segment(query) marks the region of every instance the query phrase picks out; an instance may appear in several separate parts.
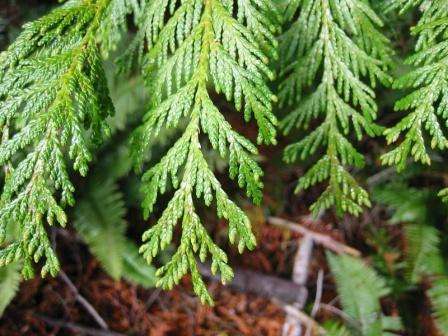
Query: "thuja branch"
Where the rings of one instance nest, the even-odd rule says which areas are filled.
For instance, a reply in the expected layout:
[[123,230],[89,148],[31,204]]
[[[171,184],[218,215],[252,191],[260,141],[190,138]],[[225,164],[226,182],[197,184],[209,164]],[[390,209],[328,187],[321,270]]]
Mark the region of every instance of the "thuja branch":
[[[286,134],[294,128],[307,129],[313,119],[321,121],[299,141],[288,146],[285,150],[284,158],[289,163],[299,158],[303,160],[317,153],[319,148],[323,149],[321,158],[299,179],[296,191],[305,190],[318,183],[328,181],[328,186],[310,209],[316,214],[334,205],[339,214],[346,212],[357,215],[362,211],[362,207],[371,205],[367,192],[363,189],[349,172],[349,167],[364,167],[364,157],[353,145],[349,137],[352,130],[360,141],[364,133],[372,137],[381,133],[381,128],[374,123],[377,111],[374,89],[377,81],[388,84],[391,78],[385,71],[390,63],[391,48],[388,41],[377,28],[382,25],[381,21],[365,1],[357,0],[339,0],[335,1],[323,0],[290,1],[284,14],[292,22],[281,38],[281,51],[282,81],[279,89],[280,105],[293,108],[282,121],[281,126]],[[363,78],[368,78],[370,83],[366,84]]]
[[[192,276],[194,290],[204,302],[213,303],[198,270],[196,255],[203,261],[210,256],[212,273],[219,272],[223,282],[227,282],[234,276],[225,254],[211,239],[196,212],[196,202],[202,198],[205,205],[210,206],[214,200],[218,216],[227,219],[229,223],[229,238],[232,243],[238,242],[239,251],[256,246],[248,217],[228,196],[208,165],[201,148],[200,135],[204,135],[219,154],[229,162],[229,173],[256,203],[260,203],[263,172],[256,162],[257,148],[246,138],[234,131],[212,99],[211,92],[221,94],[235,105],[235,109],[243,112],[246,121],[254,118],[259,128],[258,143],[275,143],[275,132],[276,119],[272,112],[271,103],[274,98],[266,83],[273,75],[267,64],[267,55],[275,56],[276,43],[273,34],[277,30],[278,15],[269,1],[255,1],[246,0],[236,3],[217,0],[186,0],[177,6],[175,1],[160,0],[147,3],[143,10],[141,26],[144,33],[138,34],[130,49],[130,53],[141,52],[145,41],[149,49],[141,63],[146,64],[145,73],[152,96],[152,106],[133,138],[133,149],[137,164],[141,164],[152,139],[163,128],[179,127],[180,120],[185,120],[186,126],[182,134],[160,161],[143,175],[144,210],[147,217],[152,213],[159,194],[167,192],[169,179],[175,192],[156,224],[143,234],[144,244],[140,250],[149,262],[171,242],[174,228],[179,221],[182,227],[179,247],[169,262],[158,270],[159,280],[158,285],[164,288],[172,288],[188,271]],[[160,13],[160,8],[165,8],[169,13]],[[170,17],[164,22],[165,14]]]
[[[0,253],[0,265],[8,264],[16,260],[22,260],[24,277],[31,277],[33,273],[32,263],[44,259],[41,273],[55,275],[59,269],[59,264],[46,233],[46,224],[57,224],[65,226],[67,220],[63,207],[74,203],[74,187],[69,178],[69,164],[82,175],[87,174],[88,164],[92,157],[91,152],[92,145],[99,142],[110,134],[105,119],[114,112],[110,98],[98,44],[101,40],[99,34],[110,21],[110,6],[116,2],[108,0],[69,2],[37,20],[25,25],[23,31],[9,48],[0,55],[0,125],[3,136],[0,146],[0,163],[8,168],[1,197],[0,224],[0,244],[5,242],[7,225],[13,225],[18,233],[14,240],[6,242]],[[118,30],[109,29],[110,34],[119,34]]]

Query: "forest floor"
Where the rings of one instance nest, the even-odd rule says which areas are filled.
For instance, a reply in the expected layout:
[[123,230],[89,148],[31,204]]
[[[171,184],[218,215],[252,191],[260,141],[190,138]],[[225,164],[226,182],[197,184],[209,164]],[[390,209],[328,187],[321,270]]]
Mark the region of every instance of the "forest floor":
[[[209,289],[215,300],[215,307],[206,307],[192,294],[188,278],[171,291],[162,291],[157,289],[145,290],[122,281],[114,281],[103,272],[92,257],[77,264],[64,264],[64,270],[79,292],[104,320],[110,330],[123,335],[149,335],[153,336],[176,335],[279,335],[283,322],[284,314],[281,308],[269,300],[250,293],[236,292],[215,282],[210,282]],[[86,308],[77,300],[77,296],[62,277],[44,280],[38,277],[33,280],[23,283],[17,297],[7,310],[0,323],[0,336],[63,335],[116,335],[103,331]],[[246,260],[256,263],[259,259],[268,260],[265,254],[255,252],[245,255]],[[263,267],[275,267],[266,262]]]
[[[170,292],[157,289],[143,289],[123,281],[114,281],[102,271],[98,263],[87,251],[86,247],[65,233],[56,237],[58,252],[65,273],[55,278],[45,279],[38,278],[22,283],[18,296],[8,308],[0,322],[0,336],[62,335],[145,335],[152,336],[175,335],[280,335],[285,314],[281,306],[273,300],[251,293],[251,285],[237,291],[228,286],[224,286],[215,281],[208,281],[208,288],[215,300],[215,306],[209,307],[202,305],[192,292],[188,276]],[[267,274],[288,280],[298,236],[266,225],[258,228],[258,236],[259,246],[255,251],[247,252],[241,257],[232,252],[232,266],[237,266],[241,269],[250,269],[261,276]],[[81,296],[103,320],[111,332],[103,330],[85,304],[79,301]],[[316,270],[325,268],[323,255],[318,251],[312,261],[311,269]],[[310,271],[309,283],[310,295],[315,286],[317,272]],[[252,281],[259,281],[255,276]]]
[[[224,286],[212,279],[207,280],[209,290],[215,301],[214,307],[203,306],[193,293],[188,275],[171,292],[157,289],[144,289],[122,281],[114,281],[104,272],[72,229],[53,229],[52,234],[63,271],[57,278],[42,279],[38,276],[34,279],[22,283],[18,294],[0,321],[0,336],[82,335],[105,336],[130,335],[142,336],[195,335],[226,335],[269,336],[280,335],[285,318],[285,311],[275,297],[264,297],[252,291],[253,283],[265,281],[265,275],[284,282],[281,286],[291,284],[291,273],[300,235],[268,224],[267,217],[271,214],[301,222],[311,230],[321,232],[342,242],[341,230],[334,229],[329,217],[318,221],[303,220],[308,213],[305,199],[293,195],[297,171],[290,169],[279,174],[274,160],[264,160],[263,164],[266,174],[264,207],[256,207],[247,203],[244,208],[251,220],[258,243],[256,250],[239,255],[235,248],[227,243],[225,221],[218,221],[214,215],[205,212],[204,219],[213,237],[228,253],[232,267],[237,268],[236,272],[248,270],[253,272],[250,279],[236,290],[231,286]],[[312,302],[315,296],[318,270],[322,270],[326,279],[330,279],[322,247],[316,247],[312,255],[306,286],[309,292],[308,302]],[[330,303],[333,298],[324,296],[335,292],[330,288],[326,288],[323,299]],[[132,218],[141,217],[137,208],[135,212],[130,214],[128,219],[132,229]],[[274,157],[269,149],[264,149],[263,158]],[[291,298],[286,298],[291,304],[298,293],[291,293]],[[138,235],[131,231],[129,235],[138,240]],[[266,286],[272,286],[268,278]],[[329,313],[321,310],[320,315]],[[229,183],[228,188],[235,187]]]
[[[226,236],[226,223],[206,213],[204,219],[213,237],[228,253],[231,265],[239,272],[249,270],[253,272],[249,281],[240,285],[236,291],[232,286],[224,286],[212,279],[207,280],[209,290],[215,301],[214,307],[203,306],[192,291],[189,277],[185,277],[180,285],[169,291],[141,288],[123,281],[115,281],[102,271],[99,264],[72,230],[55,229],[52,233],[64,273],[55,278],[43,279],[39,277],[22,283],[19,293],[0,321],[0,336],[81,335],[106,336],[129,335],[143,336],[194,335],[226,335],[269,336],[280,335],[285,319],[285,310],[274,295],[268,297],[252,292],[253,287],[273,286],[270,279],[284,281],[279,287],[293,284],[291,278],[295,254],[300,243],[300,235],[268,224],[267,218],[270,214],[289,219],[315,232],[319,232],[337,241],[344,242],[343,234],[355,238],[367,218],[358,219],[355,224],[347,218],[343,220],[344,229],[337,226],[333,217],[326,217],[316,220],[309,220],[305,196],[298,197],[293,194],[297,171],[287,170],[279,174],[275,164],[276,160],[264,160],[263,164],[266,174],[265,198],[263,208],[246,204],[245,210],[250,217],[258,243],[256,250],[239,255],[234,247],[227,245]],[[334,306],[337,313],[334,290],[325,260],[324,249],[320,246],[315,246],[308,269],[308,277],[305,284],[308,291],[308,303],[315,300],[319,271],[324,277],[325,290],[320,300]],[[327,309],[318,311],[315,319],[324,319],[333,313]],[[291,293],[291,298],[280,297],[292,304],[298,293]],[[266,148],[263,157],[273,157]],[[129,217],[139,216],[137,211]],[[275,288],[281,293],[283,288]],[[265,276],[273,277],[266,281]]]

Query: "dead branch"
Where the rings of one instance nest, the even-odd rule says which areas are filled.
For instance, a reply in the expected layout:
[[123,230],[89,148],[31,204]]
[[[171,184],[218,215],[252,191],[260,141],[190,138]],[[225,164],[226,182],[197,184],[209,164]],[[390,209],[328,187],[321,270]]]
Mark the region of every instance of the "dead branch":
[[349,315],[343,311],[336,307],[330,304],[322,303],[320,305],[320,309],[325,310],[341,318],[351,325],[357,326],[360,323],[354,319]]
[[[233,281],[228,285],[231,287],[242,292],[251,292],[269,299],[276,298],[284,302],[291,303],[299,301],[304,296],[303,291],[307,291],[304,287],[287,280],[272,276],[265,275],[260,273],[239,268],[234,268],[234,276]],[[211,274],[209,265],[203,264],[199,264],[200,273],[205,277],[219,282],[220,280],[219,276]]]
[[[324,273],[322,269],[319,269],[316,284],[316,293],[315,298],[311,312],[310,316],[314,319],[316,315],[320,308],[321,300],[322,296],[323,288]],[[312,331],[311,329],[307,328],[305,334],[305,336],[310,336]]]
[[[303,292],[304,296],[294,303],[291,307],[300,312],[305,305],[307,297],[306,282],[308,275],[308,270],[314,243],[320,244],[326,248],[337,253],[344,253],[356,256],[362,255],[359,251],[335,240],[329,236],[321,233],[315,232],[299,224],[277,217],[268,217],[268,222],[273,225],[287,229],[302,235],[302,239],[300,241],[298,250],[295,257],[292,277],[293,281],[304,288]],[[303,324],[310,332],[310,327],[297,317],[297,315],[287,311],[287,314],[283,330],[282,336],[298,336],[302,335],[302,328]],[[318,309],[321,293],[317,293],[315,303],[313,309],[314,315]]]

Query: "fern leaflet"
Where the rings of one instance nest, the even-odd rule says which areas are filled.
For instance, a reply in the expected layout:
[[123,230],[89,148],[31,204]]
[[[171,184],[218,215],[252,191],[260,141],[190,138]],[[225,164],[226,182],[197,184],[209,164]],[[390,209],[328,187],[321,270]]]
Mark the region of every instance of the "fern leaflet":
[[116,185],[110,180],[103,181],[100,179],[90,186],[85,195],[79,202],[75,208],[75,213],[74,226],[82,238],[88,245],[92,252],[110,276],[115,279],[119,279],[123,272],[123,256],[125,248],[125,233],[126,225],[124,217],[126,210],[123,199],[123,195],[119,192]]
[[353,319],[353,323],[349,327],[354,330],[354,334],[367,335],[382,335],[384,330],[389,328],[392,324],[396,328],[401,324],[396,320],[391,324],[390,317],[384,317],[381,310],[380,299],[385,295],[389,294],[389,290],[386,286],[384,279],[379,276],[373,269],[364,264],[361,260],[345,255],[338,256],[328,253],[327,256],[331,270],[335,278],[338,292],[344,312],[348,314]]
[[19,263],[15,262],[4,266],[0,268],[0,317],[1,317],[5,309],[9,304],[15,296],[15,295],[18,290],[21,279],[20,272],[20,267]]
[[431,287],[427,292],[429,298],[433,309],[433,316],[436,323],[438,329],[442,335],[448,335],[448,299],[447,301],[448,293],[448,277],[444,276],[434,280]]

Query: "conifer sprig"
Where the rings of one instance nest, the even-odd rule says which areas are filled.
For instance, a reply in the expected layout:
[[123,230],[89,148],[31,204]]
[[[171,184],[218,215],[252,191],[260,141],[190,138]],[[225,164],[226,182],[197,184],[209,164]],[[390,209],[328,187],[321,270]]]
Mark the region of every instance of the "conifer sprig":
[[425,132],[430,139],[430,146],[442,151],[448,147],[448,142],[443,125],[448,122],[448,38],[448,3],[444,1],[424,1],[420,0],[408,1],[391,1],[391,8],[398,8],[401,12],[418,5],[423,12],[417,25],[410,32],[417,37],[416,52],[407,59],[407,63],[417,67],[394,82],[394,87],[398,89],[408,89],[413,91],[395,103],[395,110],[410,112],[394,126],[386,130],[385,134],[388,144],[395,143],[401,141],[396,148],[383,155],[381,159],[384,164],[396,166],[398,170],[403,170],[409,158],[429,165],[431,161],[428,152]]
[[352,129],[359,141],[365,132],[371,137],[381,133],[381,128],[375,124],[377,109],[374,90],[377,81],[387,85],[391,79],[386,71],[391,62],[391,49],[388,41],[378,29],[383,23],[364,0],[296,0],[289,3],[285,12],[289,21],[298,16],[281,38],[282,81],[280,87],[279,97],[281,106],[290,106],[294,109],[282,120],[281,126],[285,133],[289,133],[293,128],[307,129],[315,118],[321,122],[299,142],[289,145],[285,150],[284,157],[287,162],[292,162],[299,158],[303,160],[315,154],[320,147],[324,147],[324,154],[299,180],[296,191],[303,190],[328,179],[328,186],[316,202],[310,207],[315,214],[334,205],[338,213],[348,212],[357,216],[362,210],[362,206],[370,206],[369,195],[349,173],[348,167],[362,167],[364,163],[363,155],[354,148],[349,138],[349,134]]
[[110,3],[117,0],[70,1],[41,18],[24,26],[23,31],[12,45],[0,55],[0,125],[2,136],[0,147],[0,164],[6,168],[5,181],[1,198],[0,221],[0,243],[4,242],[8,223],[13,222],[18,228],[17,239],[7,244],[0,252],[0,266],[22,258],[23,274],[27,279],[33,275],[32,263],[44,258],[44,265],[41,271],[43,277],[47,274],[55,275],[60,267],[46,232],[46,225],[65,225],[67,220],[63,207],[74,203],[74,187],[69,178],[69,169],[66,153],[73,164],[73,168],[83,175],[87,174],[88,164],[91,159],[90,149],[92,142],[97,142],[110,133],[104,119],[113,113],[113,107],[108,94],[107,83],[97,42],[98,32],[107,20],[104,15]]
[[[213,101],[213,92],[223,95],[229,101],[233,101],[236,110],[243,112],[246,121],[255,118],[259,128],[258,143],[275,143],[275,132],[276,119],[272,112],[271,103],[275,98],[267,86],[266,79],[274,77],[268,66],[268,55],[275,56],[276,43],[273,34],[277,27],[278,15],[269,1],[242,0],[237,2],[217,0],[186,0],[179,3],[174,0],[158,0],[149,2],[143,7],[141,27],[143,32],[131,46],[132,50],[142,50],[142,41],[146,40],[149,50],[144,59],[145,71],[152,98],[152,105],[141,127],[136,131],[133,143],[134,155],[139,163],[150,143],[150,139],[157,136],[162,128],[176,127],[182,118],[188,122],[183,133],[158,164],[149,169],[143,176],[144,208],[146,217],[151,213],[159,194],[167,191],[169,180],[176,191],[157,223],[143,235],[144,244],[141,249],[148,263],[171,242],[174,228],[179,221],[183,227],[178,249],[169,262],[157,271],[160,277],[158,285],[164,288],[171,288],[187,272],[191,273],[195,291],[204,302],[212,303],[198,270],[195,254],[203,261],[211,255],[213,273],[220,272],[223,283],[229,281],[233,275],[225,254],[211,239],[196,213],[195,202],[200,199],[208,206],[215,200],[218,216],[229,221],[229,239],[233,243],[239,239],[238,247],[241,252],[245,247],[251,249],[256,245],[249,220],[242,210],[230,200],[205,160],[201,147],[200,136],[205,134],[213,148],[229,161],[229,173],[256,203],[261,201],[262,171],[253,156],[257,154],[257,148],[248,140],[233,130]],[[165,22],[167,13],[170,18]]]

